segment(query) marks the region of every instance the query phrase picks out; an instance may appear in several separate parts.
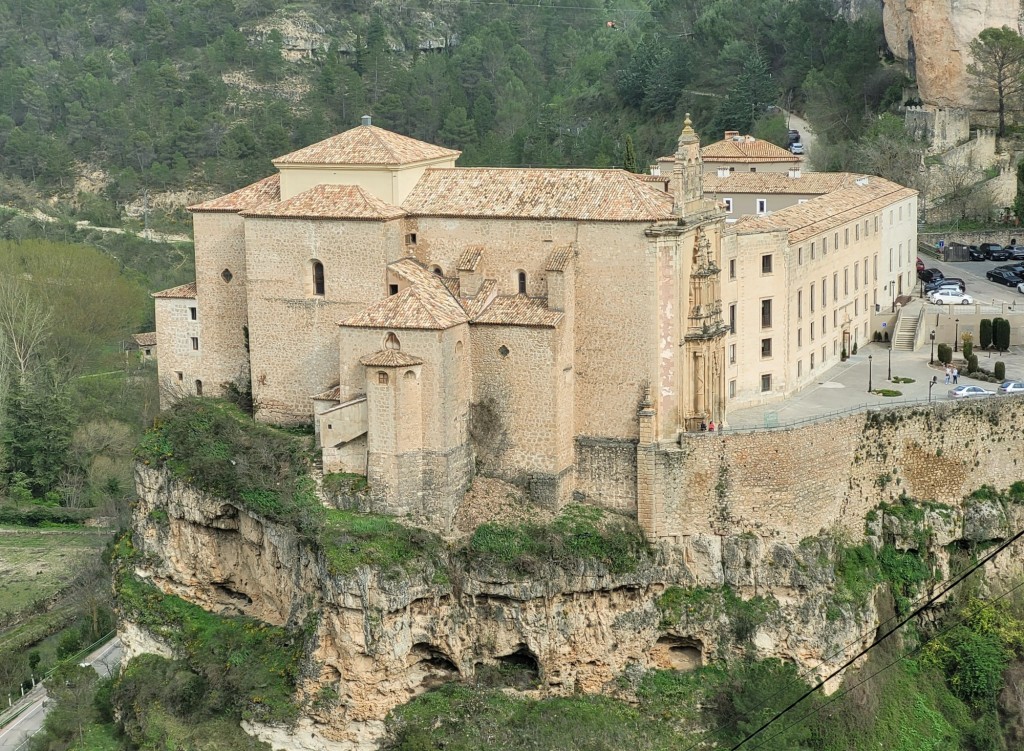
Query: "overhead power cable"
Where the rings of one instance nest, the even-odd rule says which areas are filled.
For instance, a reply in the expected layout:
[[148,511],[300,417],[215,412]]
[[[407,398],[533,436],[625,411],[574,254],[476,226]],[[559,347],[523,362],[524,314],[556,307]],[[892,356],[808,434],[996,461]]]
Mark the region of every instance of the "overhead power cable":
[[869,646],[864,648],[825,678],[806,691],[799,697],[729,749],[729,751],[736,751],[806,699],[865,655],[872,649],[880,645],[883,641],[939,600],[968,577],[1024,535],[1024,528],[1005,541],[991,552],[953,579],[925,602],[899,621],[895,626],[879,637]]

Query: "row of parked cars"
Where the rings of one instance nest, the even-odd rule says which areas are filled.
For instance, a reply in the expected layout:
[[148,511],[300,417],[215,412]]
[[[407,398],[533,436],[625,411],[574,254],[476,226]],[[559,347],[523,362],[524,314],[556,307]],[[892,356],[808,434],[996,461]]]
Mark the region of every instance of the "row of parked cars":
[[[929,301],[936,304],[973,304],[974,299],[966,293],[966,283],[963,279],[945,277],[942,271],[936,268],[926,269],[922,260],[917,258],[917,275],[922,282]],[[1013,287],[1024,295],[1024,261],[993,268],[986,273],[986,278],[991,281]]]
[[1024,245],[1016,245],[1016,239],[1012,239],[1010,245],[1004,247],[997,243],[983,243],[979,245],[973,245],[967,246],[969,259],[973,261],[988,260],[994,261],[1015,260],[1024,260]]
[[999,386],[997,391],[990,390],[976,385],[969,385],[963,384],[956,386],[948,391],[948,398],[955,399],[992,396],[997,393],[1006,395],[1009,394],[1024,394],[1024,382],[1018,381],[1005,381]]

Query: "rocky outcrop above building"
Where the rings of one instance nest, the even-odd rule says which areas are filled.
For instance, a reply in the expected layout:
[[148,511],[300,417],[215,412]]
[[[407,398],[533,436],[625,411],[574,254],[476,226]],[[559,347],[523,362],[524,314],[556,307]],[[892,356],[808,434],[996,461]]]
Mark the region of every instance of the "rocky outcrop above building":
[[920,96],[924,103],[944,107],[987,108],[987,104],[975,100],[976,91],[966,70],[970,61],[969,44],[984,28],[1007,26],[1013,29],[1021,29],[1021,10],[1019,0],[960,0],[952,3],[927,0],[884,0],[883,22],[887,43],[896,57],[907,63],[912,77],[916,78]]
[[[381,736],[388,711],[441,682],[471,678],[479,671],[512,664],[533,674],[533,696],[589,692],[628,693],[620,677],[653,668],[689,669],[728,653],[780,657],[823,674],[872,639],[878,616],[871,594],[859,602],[837,596],[833,557],[836,543],[825,537],[795,545],[777,544],[752,535],[693,537],[681,548],[666,545],[651,551],[627,573],[612,573],[602,565],[582,559],[525,573],[479,563],[457,546],[401,572],[361,567],[350,574],[337,575],[324,551],[290,529],[198,491],[160,469],[141,466],[136,479],[141,500],[135,514],[136,573],[162,589],[222,615],[245,614],[271,624],[307,628],[306,657],[296,695],[303,718],[293,729],[248,725],[248,729],[279,748],[328,749],[371,748]],[[134,653],[150,649],[167,654],[167,644],[148,640],[140,625],[124,621],[120,627]]]

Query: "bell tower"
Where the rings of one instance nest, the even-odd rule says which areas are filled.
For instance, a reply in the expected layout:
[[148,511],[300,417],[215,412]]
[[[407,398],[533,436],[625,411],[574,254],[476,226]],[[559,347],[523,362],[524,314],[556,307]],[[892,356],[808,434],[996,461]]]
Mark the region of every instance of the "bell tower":
[[672,183],[672,190],[675,201],[675,211],[677,216],[684,217],[698,212],[702,207],[703,199],[702,176],[702,163],[699,137],[693,129],[689,113],[687,113],[684,122],[684,127],[678,139],[673,168]]

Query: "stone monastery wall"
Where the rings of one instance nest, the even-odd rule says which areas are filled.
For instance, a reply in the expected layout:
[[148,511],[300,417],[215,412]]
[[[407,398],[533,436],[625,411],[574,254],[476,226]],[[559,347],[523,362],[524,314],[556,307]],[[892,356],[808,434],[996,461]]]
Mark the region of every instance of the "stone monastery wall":
[[684,434],[679,445],[657,445],[653,473],[640,461],[638,516],[649,536],[684,543],[690,535],[733,535],[747,532],[791,544],[826,529],[839,528],[858,538],[863,532],[865,514],[881,502],[893,502],[904,492],[910,497],[954,505],[985,483],[1002,489],[1024,478],[1024,399],[994,398],[988,401],[886,410],[788,430],[746,434]]

